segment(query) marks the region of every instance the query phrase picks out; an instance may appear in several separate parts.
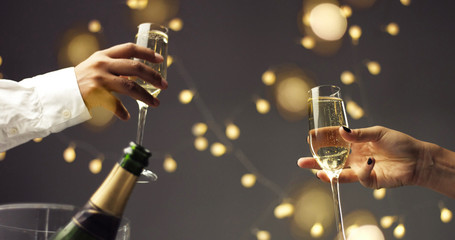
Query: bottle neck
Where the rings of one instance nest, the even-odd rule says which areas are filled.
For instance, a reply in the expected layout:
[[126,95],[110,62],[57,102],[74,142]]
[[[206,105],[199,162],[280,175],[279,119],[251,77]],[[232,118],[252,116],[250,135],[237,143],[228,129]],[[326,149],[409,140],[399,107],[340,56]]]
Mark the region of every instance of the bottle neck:
[[138,176],[125,169],[117,163],[102,184],[92,196],[90,199],[90,203],[96,207],[107,213],[118,217],[122,216],[124,210],[130,195],[136,183]]

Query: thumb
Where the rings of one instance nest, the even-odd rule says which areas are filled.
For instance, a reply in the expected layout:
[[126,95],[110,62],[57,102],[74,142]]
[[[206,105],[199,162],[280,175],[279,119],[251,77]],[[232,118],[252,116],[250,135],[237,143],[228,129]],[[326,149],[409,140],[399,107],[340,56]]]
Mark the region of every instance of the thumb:
[[353,168],[357,175],[360,183],[364,186],[368,188],[373,188],[376,184],[375,172],[373,170],[375,163],[375,159],[371,157],[363,164],[357,169]]

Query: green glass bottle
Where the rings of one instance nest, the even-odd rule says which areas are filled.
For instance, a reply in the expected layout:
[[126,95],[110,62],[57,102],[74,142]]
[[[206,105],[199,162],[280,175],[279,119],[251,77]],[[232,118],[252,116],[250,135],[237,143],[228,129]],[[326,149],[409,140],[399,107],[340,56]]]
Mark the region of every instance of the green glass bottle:
[[122,216],[129,197],[141,172],[148,164],[148,160],[151,155],[150,151],[135,143],[131,142],[128,148],[125,148],[123,158],[114,167],[101,185],[91,197],[87,204],[74,216],[69,223],[55,234],[51,239],[54,240],[111,240],[115,239]]

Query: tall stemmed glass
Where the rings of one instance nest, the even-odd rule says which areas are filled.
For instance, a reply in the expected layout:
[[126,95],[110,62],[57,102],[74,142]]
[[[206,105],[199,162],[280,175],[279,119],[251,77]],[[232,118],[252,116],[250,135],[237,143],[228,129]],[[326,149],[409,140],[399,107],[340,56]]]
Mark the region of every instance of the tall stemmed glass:
[[[138,33],[136,36],[136,44],[140,46],[147,47],[153,50],[163,56],[164,60],[162,63],[152,63],[145,61],[145,64],[149,65],[155,70],[160,73],[165,80],[167,76],[167,60],[168,38],[168,29],[165,27],[157,24],[151,23],[143,23],[138,26]],[[137,144],[142,145],[143,139],[144,129],[148,106],[148,105],[138,100],[139,112],[138,123],[137,136],[136,140]],[[147,82],[140,79],[136,79],[136,82],[140,85],[155,97],[157,97],[161,90],[155,87],[151,84]],[[139,61],[144,62],[144,60],[135,59]]]
[[339,189],[339,183],[338,179],[348,157],[350,149],[350,143],[347,142],[340,136],[339,131],[340,126],[344,126],[348,127],[347,119],[343,100],[341,99],[340,88],[336,86],[323,85],[312,88],[309,92],[309,143],[312,154],[320,166],[330,179],[333,198],[338,235],[344,239],[346,239],[344,230],[343,219],[340,200]]

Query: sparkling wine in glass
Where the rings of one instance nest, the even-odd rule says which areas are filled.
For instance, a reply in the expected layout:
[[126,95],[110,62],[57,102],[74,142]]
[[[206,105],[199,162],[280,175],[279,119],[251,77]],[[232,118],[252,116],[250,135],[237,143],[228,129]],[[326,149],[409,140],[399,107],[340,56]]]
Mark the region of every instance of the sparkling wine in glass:
[[[137,45],[149,48],[163,56],[164,61],[160,63],[153,63],[139,59],[135,59],[135,60],[143,62],[161,74],[161,75],[165,80],[167,77],[167,73],[168,29],[165,27],[158,24],[150,23],[143,23],[138,26],[138,32],[136,36],[136,43]],[[144,130],[145,122],[147,113],[148,105],[138,100],[137,101],[139,108],[139,113],[137,134],[136,143],[142,145]],[[157,88],[151,84],[139,78],[135,81],[155,97],[157,97],[161,90]]]
[[340,126],[348,127],[348,124],[343,100],[341,99],[340,88],[336,86],[323,85],[313,88],[309,92],[309,97],[308,101],[309,107],[309,143],[312,155],[316,160],[323,171],[327,174],[330,179],[338,234],[342,239],[346,239],[344,229],[339,190],[339,183],[338,179],[348,157],[350,150],[350,143],[347,142],[340,136],[339,131]]

